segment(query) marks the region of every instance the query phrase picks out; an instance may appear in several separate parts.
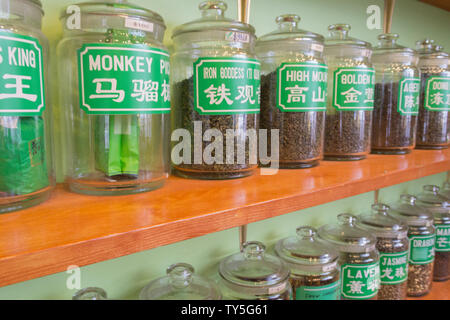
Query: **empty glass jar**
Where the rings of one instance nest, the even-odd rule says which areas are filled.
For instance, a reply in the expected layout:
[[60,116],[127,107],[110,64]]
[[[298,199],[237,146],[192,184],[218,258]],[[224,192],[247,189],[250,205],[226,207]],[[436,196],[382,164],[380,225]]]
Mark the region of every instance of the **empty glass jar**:
[[48,40],[41,31],[41,24],[43,13],[41,2],[36,0],[0,0],[0,13],[1,17],[0,32],[0,63],[2,76],[0,80],[0,214],[29,207],[40,203],[48,198],[54,182],[52,162],[51,115],[46,96],[48,53]]
[[59,97],[60,106],[65,113],[65,137],[64,142],[66,179],[71,190],[76,192],[99,195],[111,195],[135,193],[147,191],[163,186],[168,174],[168,145],[170,102],[169,71],[169,54],[162,43],[165,27],[162,18],[156,13],[121,0],[98,1],[86,2],[77,5],[80,11],[78,21],[70,14],[63,14],[64,35],[57,48],[59,80],[60,84]]

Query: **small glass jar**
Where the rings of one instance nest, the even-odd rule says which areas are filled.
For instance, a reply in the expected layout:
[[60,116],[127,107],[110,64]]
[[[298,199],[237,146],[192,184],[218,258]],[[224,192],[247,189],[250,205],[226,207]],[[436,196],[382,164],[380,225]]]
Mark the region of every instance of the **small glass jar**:
[[260,99],[260,65],[254,53],[255,31],[253,27],[247,24],[229,19],[224,16],[227,6],[223,1],[204,1],[199,6],[203,18],[181,25],[174,29],[172,37],[174,45],[174,51],[171,57],[172,71],[171,75],[172,87],[171,95],[172,109],[172,172],[182,177],[204,179],[226,179],[243,177],[251,175],[257,167],[257,132],[259,125]]
[[341,298],[345,300],[349,299],[354,300],[361,300],[365,299],[376,300],[380,283],[379,253],[376,248],[376,238],[368,232],[356,226],[356,217],[350,214],[345,213],[338,215],[338,224],[331,224],[325,225],[318,229],[318,236],[334,247],[340,254],[339,261],[341,273]]
[[448,54],[442,51],[442,47],[435,45],[433,40],[426,39],[416,43],[419,54],[419,66],[421,73],[421,92],[416,141],[416,148],[421,149],[443,149],[448,148],[450,140],[450,119],[449,115],[450,103],[450,96],[448,95],[450,88],[450,75],[449,58]]
[[76,292],[74,296],[73,295],[72,300],[108,300],[106,291],[104,289],[97,287],[88,287],[80,290]]
[[358,160],[365,159],[370,150],[372,121],[372,116],[374,101],[375,72],[371,62],[372,48],[370,43],[349,37],[350,25],[346,24],[335,24],[328,27],[330,35],[325,42],[325,59],[329,68],[328,97],[325,131],[325,137],[324,156],[326,160]]
[[440,190],[440,194],[444,196],[450,201],[450,182],[448,181],[446,181],[443,185],[443,186]]
[[98,2],[85,2],[76,5],[80,10],[78,23],[73,16],[64,12],[61,18],[64,28],[64,35],[57,48],[59,80],[59,100],[61,108],[65,113],[65,137],[63,144],[65,151],[65,176],[70,189],[75,192],[97,195],[117,195],[144,192],[161,187],[168,176],[168,150],[170,101],[169,72],[169,54],[162,43],[165,27],[163,20],[157,13],[131,4],[123,0],[109,0]]
[[276,257],[265,253],[266,249],[262,242],[250,241],[243,244],[243,251],[232,255],[222,260],[219,266],[219,283],[224,299],[239,300],[292,300],[292,289],[289,280],[290,271],[283,261]]
[[23,209],[40,203],[48,199],[54,183],[54,177],[52,161],[51,115],[46,94],[48,55],[49,48],[47,39],[41,31],[41,23],[44,12],[40,1],[36,0],[0,0],[0,13],[1,17],[0,32],[0,63],[2,76],[0,80],[0,213]]
[[167,276],[156,279],[151,282],[141,290],[139,298],[141,300],[221,300],[221,295],[216,284],[212,281],[195,274],[194,268],[190,264],[182,263],[178,263],[170,266],[166,269]]
[[408,296],[422,296],[428,293],[431,289],[433,276],[434,256],[434,251],[435,229],[433,225],[433,218],[431,214],[416,204],[416,199],[413,195],[404,194],[400,196],[400,201],[392,206],[388,214],[404,223],[408,226],[409,251],[409,257],[407,293]]
[[417,67],[418,57],[417,53],[412,49],[401,46],[397,44],[398,34],[382,34],[378,37],[379,45],[373,50],[372,61],[376,71],[375,98],[372,128],[372,143],[371,147],[372,153],[385,154],[406,154],[411,152],[415,145],[416,122],[417,118],[419,102],[420,84],[419,71]]
[[338,262],[339,254],[330,246],[316,238],[316,229],[309,227],[299,227],[297,230],[297,236],[285,238],[276,243],[275,252],[286,263],[291,273],[290,278],[295,300],[340,300],[341,289],[340,284],[340,275]]
[[418,205],[426,209],[433,214],[436,237],[435,242],[435,260],[433,281],[444,281],[450,279],[450,202],[446,197],[439,194],[439,187],[434,185],[425,185],[422,192],[417,197],[417,205]]
[[372,213],[358,216],[357,225],[371,233],[377,238],[377,249],[380,255],[380,277],[381,285],[378,294],[378,300],[402,300],[406,299],[407,289],[408,267],[409,243],[407,232],[408,228],[406,224],[395,218],[388,216],[389,206],[381,203],[378,203],[371,206]]
[[[297,28],[301,17],[293,14],[288,14],[276,17],[278,29],[259,38],[256,44],[257,57],[261,62],[261,104],[260,129],[267,129],[267,150],[272,150],[272,129],[278,130],[279,139],[274,137],[279,149],[279,168],[308,168],[318,165],[322,157],[326,101],[327,79],[327,69],[323,59],[323,44],[324,38],[320,35]],[[261,163],[266,163],[266,159],[262,159]]]

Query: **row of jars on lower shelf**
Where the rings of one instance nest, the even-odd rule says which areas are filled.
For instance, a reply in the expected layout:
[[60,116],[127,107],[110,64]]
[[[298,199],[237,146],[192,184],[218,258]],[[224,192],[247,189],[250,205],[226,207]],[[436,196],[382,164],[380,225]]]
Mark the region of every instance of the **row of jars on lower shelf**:
[[[308,226],[299,227],[296,235],[278,241],[275,247],[275,255],[267,254],[264,244],[254,241],[245,243],[241,252],[226,257],[219,265],[217,279],[210,280],[194,273],[194,268],[188,264],[181,263],[170,266],[167,270],[167,276],[152,281],[140,292],[140,299],[194,300],[201,299],[284,300],[324,300],[357,299],[401,300],[409,296],[421,296],[429,293],[433,281],[445,281],[450,279],[450,199],[440,194],[438,186],[426,185],[417,197],[405,194],[400,197],[400,201],[391,208],[383,203],[374,204],[370,213],[357,216],[346,214],[338,214],[338,223],[325,225],[316,230]],[[102,298],[97,289],[88,288],[77,293],[73,299],[83,299]]]

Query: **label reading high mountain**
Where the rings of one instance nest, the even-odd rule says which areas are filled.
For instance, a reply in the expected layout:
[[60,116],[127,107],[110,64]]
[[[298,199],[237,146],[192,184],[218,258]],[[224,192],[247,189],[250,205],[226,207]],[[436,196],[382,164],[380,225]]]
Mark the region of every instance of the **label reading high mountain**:
[[381,284],[385,285],[388,284],[398,284],[403,282],[407,280],[408,268],[408,250],[403,252],[393,253],[380,253],[380,274]]
[[399,93],[397,111],[402,115],[416,115],[418,114],[420,94],[420,78],[402,78],[399,84]]
[[369,299],[375,296],[378,292],[380,284],[380,271],[379,262],[371,264],[343,264],[341,267],[341,274],[342,280],[341,289],[341,293],[344,298],[351,299]]
[[435,234],[424,236],[413,235],[409,237],[410,246],[410,250],[409,263],[414,264],[426,264],[430,263],[434,260]]
[[427,110],[434,111],[450,111],[450,78],[448,77],[432,76],[427,79],[425,86],[425,97],[424,106]]
[[450,251],[450,225],[436,225],[436,238],[435,251],[442,252],[446,252]]

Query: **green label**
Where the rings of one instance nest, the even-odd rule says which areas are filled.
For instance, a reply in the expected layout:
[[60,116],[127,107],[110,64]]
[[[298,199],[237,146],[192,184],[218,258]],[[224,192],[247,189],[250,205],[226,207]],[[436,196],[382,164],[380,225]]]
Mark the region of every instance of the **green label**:
[[399,83],[400,88],[399,91],[398,106],[397,111],[402,115],[417,115],[419,107],[420,91],[420,78],[403,78]]
[[351,299],[368,299],[374,297],[378,292],[380,284],[380,271],[379,262],[371,264],[343,264],[341,267],[342,284],[341,282],[341,293],[344,298]]
[[143,45],[99,44],[85,44],[78,51],[79,73],[80,107],[88,114],[128,114],[151,113],[170,113],[169,54],[162,50]]
[[0,64],[2,76],[0,78],[0,116],[33,116],[42,114],[45,108],[43,61],[42,48],[37,39],[30,37],[7,32],[0,32]]
[[407,280],[408,268],[408,255],[409,251],[403,251],[405,252],[393,253],[384,253],[380,252],[380,274],[381,284],[385,285],[388,284],[398,284],[403,282]]
[[327,66],[323,64],[311,63],[282,63],[277,72],[277,105],[280,111],[287,112],[326,111],[327,83]]
[[435,251],[442,252],[446,252],[450,251],[450,225],[436,225],[436,238]]
[[450,78],[448,77],[432,76],[427,79],[425,86],[425,98],[424,107],[431,111],[450,111]]
[[201,57],[194,64],[194,84],[195,110],[200,114],[223,115],[231,114],[260,113],[260,64],[257,60],[251,59],[244,59],[224,57]]
[[372,110],[374,105],[374,96],[375,72],[373,68],[359,68],[339,68],[334,71],[333,86],[333,107],[340,111]]
[[419,236],[409,236],[410,248],[409,263],[415,265],[426,264],[431,263],[434,259],[435,235]]
[[340,281],[336,282],[328,285],[322,286],[303,286],[296,288],[296,300],[340,300]]

